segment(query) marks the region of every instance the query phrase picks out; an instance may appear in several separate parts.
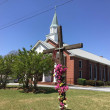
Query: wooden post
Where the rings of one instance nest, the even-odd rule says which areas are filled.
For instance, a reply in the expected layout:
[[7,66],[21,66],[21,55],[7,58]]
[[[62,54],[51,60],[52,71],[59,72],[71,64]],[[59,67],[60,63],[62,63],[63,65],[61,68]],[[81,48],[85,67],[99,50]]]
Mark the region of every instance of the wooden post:
[[63,65],[64,67],[64,61],[63,50],[62,46],[63,48],[63,44],[62,31],[62,26],[58,26],[57,30],[58,32],[58,38],[59,50],[59,63]]
[[[52,53],[54,50],[59,51],[59,63],[63,65],[61,66],[64,66],[64,60],[63,51],[72,49],[81,48],[83,47],[83,44],[81,43],[73,45],[65,46],[63,46],[63,42],[62,33],[62,26],[58,26],[57,30],[58,34],[58,48],[54,48],[46,50],[43,51],[44,55],[46,53]],[[63,85],[61,85],[66,87],[66,75],[64,75],[64,78],[63,76],[62,81]],[[64,97],[62,101],[63,104],[63,100],[66,100],[66,92],[63,92],[62,95]],[[71,79],[70,82],[71,84]],[[63,110],[62,108],[61,110]]]

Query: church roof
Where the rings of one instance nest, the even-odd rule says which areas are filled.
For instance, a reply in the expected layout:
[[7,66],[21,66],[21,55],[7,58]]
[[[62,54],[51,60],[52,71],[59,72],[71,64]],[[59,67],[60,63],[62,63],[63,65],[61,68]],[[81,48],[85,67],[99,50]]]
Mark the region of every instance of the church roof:
[[[92,61],[98,62],[102,64],[105,64],[110,66],[110,61],[107,59],[83,50],[81,49],[72,49],[72,50],[67,50],[70,53],[70,56],[76,56],[76,57],[80,57],[81,58],[87,59]],[[49,46],[48,47],[50,50],[52,48],[55,48],[50,44],[49,43],[46,43],[46,41],[43,41],[43,43],[44,43]],[[68,44],[63,44],[63,46],[67,46]],[[48,44],[49,44],[49,45]],[[52,46],[52,47],[51,46]]]
[[44,45],[47,49],[50,49],[55,47],[45,41],[43,41],[39,40],[33,47],[32,49],[35,48],[40,44]]
[[56,12],[55,12],[52,22],[51,26],[49,27],[57,27],[58,26],[58,22]]
[[54,48],[55,47],[45,41],[41,41],[43,45],[44,44],[48,49]]
[[[79,58],[87,59],[92,61],[101,63],[102,64],[109,65],[110,67],[110,61],[105,58],[98,56],[89,52],[85,51],[81,49],[73,49],[69,50],[66,50],[70,53],[69,56],[81,57]],[[55,47],[53,46],[49,43],[48,44],[48,40],[50,40],[57,44],[59,43],[55,41],[50,38],[48,38],[44,41],[40,41],[40,40],[36,43],[32,49],[35,48],[39,48],[36,46],[41,45],[42,45],[46,48],[44,49],[51,49]],[[49,27],[57,27],[58,26],[58,22],[56,12],[55,12],[52,22],[51,26]],[[63,44],[63,46],[67,46],[69,44]]]
[[[73,56],[82,58],[90,60],[96,62],[98,62],[102,64],[109,65],[110,67],[110,61],[107,59],[96,55],[89,52],[85,51],[81,49],[74,49],[70,50],[66,50],[70,53],[69,56]],[[46,41],[42,41],[40,40],[35,44],[36,45],[32,48],[37,47],[38,44],[40,43],[46,47],[48,49],[54,48],[54,46],[50,45],[52,44],[47,43],[47,39]],[[69,44],[63,44],[63,46],[67,46]],[[50,38],[50,40],[51,40],[51,39]]]
[[108,65],[110,66],[110,61],[105,58],[98,56],[89,52],[85,51],[81,49],[71,49],[73,50],[68,50],[68,51],[70,54],[70,56],[74,56],[79,57],[93,61],[97,62]]
[[50,40],[56,43],[57,45],[58,43],[59,42],[52,40],[54,39],[48,38],[44,41],[47,42],[49,40]]

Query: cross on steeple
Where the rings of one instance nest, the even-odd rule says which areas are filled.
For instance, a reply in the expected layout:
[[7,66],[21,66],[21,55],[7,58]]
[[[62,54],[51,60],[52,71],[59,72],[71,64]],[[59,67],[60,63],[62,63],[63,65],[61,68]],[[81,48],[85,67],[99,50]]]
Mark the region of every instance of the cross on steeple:
[[56,7],[58,6],[55,6],[55,13],[56,11]]

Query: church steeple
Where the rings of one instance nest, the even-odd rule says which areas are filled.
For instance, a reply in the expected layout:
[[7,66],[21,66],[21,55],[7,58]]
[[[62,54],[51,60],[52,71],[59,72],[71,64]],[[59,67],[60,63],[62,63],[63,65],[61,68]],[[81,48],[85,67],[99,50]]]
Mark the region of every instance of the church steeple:
[[55,12],[55,13],[50,27],[57,27],[58,25],[58,23],[56,11]]
[[56,9],[54,15],[50,28],[50,33],[57,33],[58,22],[57,18]]
[[51,39],[56,42],[58,42],[58,32],[57,34],[58,21],[56,11],[56,9],[54,15],[50,28],[50,34],[46,35],[46,39],[50,38]]

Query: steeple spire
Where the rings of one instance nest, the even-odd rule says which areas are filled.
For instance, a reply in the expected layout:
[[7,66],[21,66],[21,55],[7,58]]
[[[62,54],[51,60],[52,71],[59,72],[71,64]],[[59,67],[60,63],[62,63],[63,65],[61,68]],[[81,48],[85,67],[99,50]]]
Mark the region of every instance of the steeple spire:
[[58,35],[57,31],[58,23],[56,12],[56,8],[55,6],[55,11],[54,15],[50,28],[50,32],[47,36],[46,34],[46,39],[48,39],[48,38],[56,42],[58,42]]
[[55,13],[50,27],[57,27],[58,25],[58,23],[56,11],[56,5],[55,7]]

